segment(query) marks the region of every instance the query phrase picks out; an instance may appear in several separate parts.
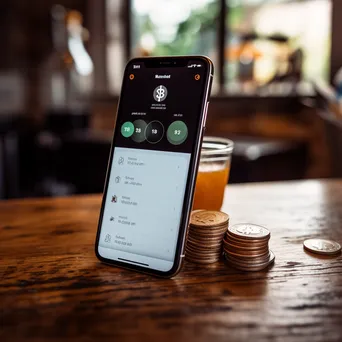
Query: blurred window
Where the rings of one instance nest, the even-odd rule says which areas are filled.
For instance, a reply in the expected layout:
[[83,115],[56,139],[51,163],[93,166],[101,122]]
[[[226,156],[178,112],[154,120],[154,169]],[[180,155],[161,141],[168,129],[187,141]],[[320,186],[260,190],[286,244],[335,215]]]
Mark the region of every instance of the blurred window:
[[107,7],[106,10],[107,36],[106,59],[106,63],[109,92],[117,94],[120,92],[121,82],[124,67],[126,63],[125,48],[125,26],[127,23],[123,20],[124,8],[124,0],[106,0]]
[[215,0],[157,0],[133,0],[131,8],[132,19],[131,24],[132,29],[131,33],[132,39],[132,56],[184,55],[206,55],[210,57],[214,63],[217,61],[217,25],[219,5],[219,1]]
[[173,55],[196,54],[205,54],[215,59],[216,49],[216,40],[218,9],[218,2],[215,0],[158,0],[158,6],[154,0],[134,0],[132,3],[132,32],[133,36],[132,45],[132,51],[133,55]]
[[318,78],[328,80],[329,76],[329,70],[331,35],[331,0],[226,0],[228,11],[228,18],[227,22],[229,37],[226,41],[226,66],[225,71],[228,85],[241,82],[253,82],[258,85],[280,82],[287,83],[292,82],[309,81]]
[[[216,89],[223,94],[243,94],[251,88],[253,92],[277,85],[279,93],[286,95],[285,86],[278,85],[299,85],[316,78],[329,79],[330,59],[332,0],[157,0],[107,0],[107,68],[109,88],[112,93],[119,93],[122,73],[127,57],[144,56],[202,54],[207,55],[214,61],[216,77]],[[218,86],[217,78],[221,83],[221,87]],[[225,25],[225,30],[219,29]]]

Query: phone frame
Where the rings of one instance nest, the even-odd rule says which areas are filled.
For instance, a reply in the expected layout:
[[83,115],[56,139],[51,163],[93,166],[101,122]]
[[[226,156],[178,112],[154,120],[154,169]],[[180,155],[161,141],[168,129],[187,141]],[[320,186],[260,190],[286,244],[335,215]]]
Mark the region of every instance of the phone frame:
[[109,180],[112,167],[113,155],[115,146],[114,145],[116,134],[119,134],[120,128],[116,126],[120,110],[120,102],[122,95],[120,94],[115,121],[114,129],[110,152],[105,181],[97,232],[95,246],[95,252],[96,256],[100,261],[110,265],[124,268],[154,275],[161,277],[170,278],[174,276],[180,271],[184,257],[184,249],[187,235],[189,220],[193,202],[194,192],[196,182],[199,163],[199,159],[203,136],[205,128],[205,123],[209,100],[213,77],[214,69],[212,61],[206,56],[168,56],[163,57],[140,57],[132,59],[126,64],[122,86],[125,81],[128,67],[133,63],[147,63],[153,67],[177,67],[177,65],[185,66],[190,61],[197,60],[206,64],[206,70],[204,90],[201,103],[201,111],[198,122],[198,126],[195,139],[195,145],[191,154],[182,211],[174,261],[172,268],[166,272],[133,264],[105,258],[100,255],[98,251],[100,235]]

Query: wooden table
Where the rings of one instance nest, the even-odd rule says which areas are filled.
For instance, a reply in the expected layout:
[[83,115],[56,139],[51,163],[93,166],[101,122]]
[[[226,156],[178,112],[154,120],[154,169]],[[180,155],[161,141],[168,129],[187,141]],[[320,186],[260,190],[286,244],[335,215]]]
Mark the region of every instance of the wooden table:
[[231,214],[231,223],[250,222],[267,226],[272,231],[271,248],[276,256],[276,264],[267,271],[247,273],[230,268],[222,262],[205,267],[186,263],[181,273],[173,280],[160,279],[104,265],[98,262],[94,255],[94,242],[101,196],[90,196],[53,199],[34,199],[0,202],[0,341],[40,340],[45,341],[108,340],[157,341],[271,341],[342,341],[342,257],[318,257],[303,251],[302,241],[311,237],[326,237],[342,242],[342,180],[336,181],[312,181],[228,186],[223,210]]

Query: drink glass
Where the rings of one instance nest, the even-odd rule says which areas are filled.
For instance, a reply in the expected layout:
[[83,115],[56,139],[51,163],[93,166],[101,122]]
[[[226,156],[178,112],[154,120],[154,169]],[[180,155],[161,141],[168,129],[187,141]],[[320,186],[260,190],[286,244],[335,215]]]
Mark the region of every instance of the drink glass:
[[202,145],[199,168],[198,172],[193,206],[193,210],[201,209],[210,210],[220,210],[223,202],[225,187],[227,185],[230,171],[231,160],[234,144],[232,141],[227,139],[214,137],[204,137]]

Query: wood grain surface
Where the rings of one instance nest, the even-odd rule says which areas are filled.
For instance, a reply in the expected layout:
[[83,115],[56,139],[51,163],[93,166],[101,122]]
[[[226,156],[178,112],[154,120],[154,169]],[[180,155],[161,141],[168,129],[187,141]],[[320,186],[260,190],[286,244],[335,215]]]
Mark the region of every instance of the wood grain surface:
[[342,243],[342,181],[306,181],[228,186],[223,210],[230,214],[232,223],[251,222],[267,226],[272,234],[270,245],[276,256],[275,264],[266,271],[248,273],[235,270],[221,262],[205,267],[185,262],[182,272],[172,280],[160,279],[101,264],[94,256],[94,243],[101,196],[88,196],[53,199],[35,199],[0,202],[0,341],[88,341],[92,340],[171,341],[311,341],[342,341],[342,257],[320,257],[304,252],[302,245],[304,239],[314,237],[330,238]]

